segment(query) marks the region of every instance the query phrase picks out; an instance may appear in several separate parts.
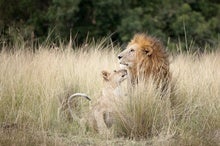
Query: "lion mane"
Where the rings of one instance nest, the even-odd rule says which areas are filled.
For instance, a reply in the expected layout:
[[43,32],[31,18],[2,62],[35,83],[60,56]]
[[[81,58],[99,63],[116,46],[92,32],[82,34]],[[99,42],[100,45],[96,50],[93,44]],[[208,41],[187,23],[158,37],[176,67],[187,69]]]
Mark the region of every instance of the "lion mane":
[[[162,85],[162,91],[166,88],[170,81],[171,75],[169,69],[169,64],[168,55],[165,51],[164,47],[161,42],[157,39],[142,33],[140,34],[135,34],[133,38],[129,43],[127,47],[124,51],[120,53],[118,57],[125,66],[126,63],[129,74],[131,84],[136,84],[140,81],[145,80],[143,81],[150,79],[148,78],[153,78],[157,85]],[[125,61],[129,60],[129,58],[127,54],[135,49],[135,55],[133,55],[132,65],[129,66],[127,62]],[[123,59],[124,56],[124,61]]]

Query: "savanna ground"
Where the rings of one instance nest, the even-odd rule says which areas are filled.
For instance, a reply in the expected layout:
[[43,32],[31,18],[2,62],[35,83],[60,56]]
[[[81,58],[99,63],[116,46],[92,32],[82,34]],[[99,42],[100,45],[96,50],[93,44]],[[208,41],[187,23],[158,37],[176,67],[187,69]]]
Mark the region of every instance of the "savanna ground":
[[5,51],[7,47],[3,48],[0,54],[0,145],[154,145],[158,146],[163,145],[186,145],[199,146],[197,145],[211,146],[220,145],[220,53],[217,51],[198,55],[187,53],[179,53],[171,57],[171,70],[173,78],[173,90],[171,96],[172,102],[172,106],[169,98],[160,99],[160,94],[156,91],[153,84],[149,82],[147,87],[140,85],[138,89],[122,98],[117,108],[116,125],[111,129],[112,133],[109,135],[99,135],[88,128],[86,134],[75,121],[68,120],[64,117],[59,118],[57,115],[59,104],[59,98],[64,98],[69,95],[76,92],[83,92],[88,94],[92,99],[92,104],[82,98],[78,98],[76,102],[75,112],[80,115],[89,112],[89,108],[101,94],[102,81],[101,72],[104,69],[109,71],[118,68],[117,56],[119,49],[101,42],[84,46],[75,51],[67,46],[63,45],[59,47],[50,47],[46,45],[39,46],[39,49],[34,53],[23,46],[14,46],[11,52]]

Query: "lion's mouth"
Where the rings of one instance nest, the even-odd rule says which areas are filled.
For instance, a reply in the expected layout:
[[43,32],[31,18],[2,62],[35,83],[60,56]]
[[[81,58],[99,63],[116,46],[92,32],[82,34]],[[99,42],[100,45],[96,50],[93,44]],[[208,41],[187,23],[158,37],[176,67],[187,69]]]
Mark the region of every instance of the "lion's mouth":
[[122,70],[123,69],[127,70],[129,67],[129,65],[125,63],[121,63],[120,61],[119,66]]
[[129,64],[125,63],[120,62],[120,65],[129,66],[127,65]]

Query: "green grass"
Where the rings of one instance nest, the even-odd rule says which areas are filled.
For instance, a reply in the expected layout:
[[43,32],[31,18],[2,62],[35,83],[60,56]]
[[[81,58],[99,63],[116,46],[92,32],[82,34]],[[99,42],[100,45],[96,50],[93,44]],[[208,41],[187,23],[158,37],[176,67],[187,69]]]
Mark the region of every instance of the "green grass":
[[[63,45],[58,48],[51,48],[47,46],[40,46],[39,50],[33,53],[25,48],[13,47],[17,51],[9,52],[3,50],[0,54],[0,145],[174,145],[220,145],[220,53],[216,52],[212,53],[208,53],[197,56],[190,54],[180,54],[173,56],[170,66],[173,78],[173,90],[171,96],[171,102],[169,98],[161,99],[159,94],[150,81],[147,86],[139,85],[137,89],[120,100],[117,107],[116,122],[114,126],[112,135],[100,135],[90,130],[84,134],[78,123],[58,118],[57,114],[59,106],[59,100],[75,92],[83,92],[88,94],[92,99],[93,104],[101,94],[102,83],[101,70],[112,70],[118,68],[117,56],[118,52],[111,46],[107,46],[100,43],[91,45],[80,47],[77,52]],[[90,104],[85,100],[79,98],[78,103],[79,107],[78,112],[82,114],[89,111]]]

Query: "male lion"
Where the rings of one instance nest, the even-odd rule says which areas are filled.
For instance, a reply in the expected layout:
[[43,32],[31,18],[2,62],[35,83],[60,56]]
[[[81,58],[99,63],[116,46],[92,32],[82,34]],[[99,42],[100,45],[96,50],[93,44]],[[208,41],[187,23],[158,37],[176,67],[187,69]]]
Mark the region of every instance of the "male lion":
[[152,37],[142,33],[143,34],[136,34],[133,38],[129,43],[125,50],[118,55],[118,58],[121,65],[125,66],[128,72],[129,82],[130,84],[134,85],[141,81],[146,81],[150,78],[154,78],[153,79],[158,86],[161,85],[162,92],[163,91],[167,90],[170,80],[169,64],[168,57],[167,53],[166,53],[162,44],[160,41]]
[[77,118],[73,111],[72,111],[70,103],[72,99],[78,96],[80,96],[84,97],[89,100],[91,99],[85,94],[83,93],[76,93],[70,96],[68,100],[68,102],[69,110],[71,114],[73,119],[76,120],[82,124],[86,122],[88,126],[92,128],[96,131],[101,134],[105,134],[109,132],[108,128],[112,126],[113,120],[113,114],[115,110],[114,107],[114,103],[118,101],[120,96],[121,96],[120,85],[127,77],[127,72],[124,68],[120,70],[114,70],[114,72],[110,73],[106,71],[102,71],[102,74],[104,86],[102,90],[102,95],[97,101],[92,108],[88,115],[85,116],[81,119]]

